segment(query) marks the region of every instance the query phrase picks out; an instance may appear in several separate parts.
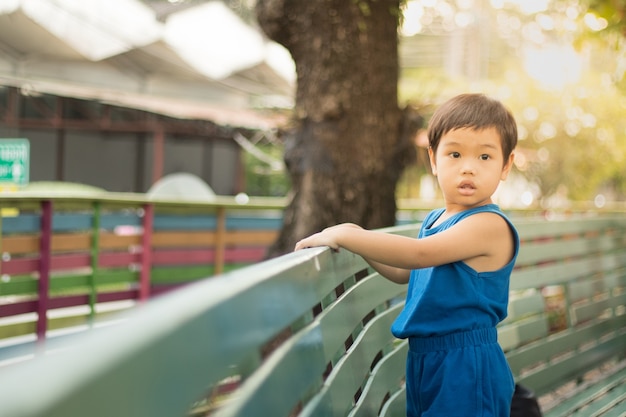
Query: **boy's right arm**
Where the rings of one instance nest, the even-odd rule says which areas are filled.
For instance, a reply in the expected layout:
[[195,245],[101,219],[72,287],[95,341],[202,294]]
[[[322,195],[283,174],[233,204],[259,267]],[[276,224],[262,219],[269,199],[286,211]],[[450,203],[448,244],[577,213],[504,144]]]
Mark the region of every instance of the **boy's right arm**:
[[[378,262],[360,254],[367,263],[382,276],[391,281],[400,284],[407,284],[410,276],[410,270],[388,265],[384,263]],[[325,241],[327,240],[317,241],[316,236],[325,236],[329,235],[329,232],[351,229],[363,230],[362,227],[352,223],[344,223],[334,226],[328,227],[323,231],[299,242],[296,246],[296,250],[308,247],[309,243],[304,243],[312,240],[313,239],[310,246],[327,245],[335,250],[339,249],[333,240]]]
[[382,276],[391,281],[398,284],[407,284],[409,281],[411,271],[406,269],[399,268],[391,266],[377,262],[364,258],[367,263]]

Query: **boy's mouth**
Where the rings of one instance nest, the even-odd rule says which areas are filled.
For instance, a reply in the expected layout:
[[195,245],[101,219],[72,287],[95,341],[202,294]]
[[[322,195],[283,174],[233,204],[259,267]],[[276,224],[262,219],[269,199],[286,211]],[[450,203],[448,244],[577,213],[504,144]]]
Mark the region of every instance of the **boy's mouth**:
[[466,194],[471,194],[476,188],[474,184],[470,182],[464,182],[460,184],[459,184],[458,188],[461,193]]

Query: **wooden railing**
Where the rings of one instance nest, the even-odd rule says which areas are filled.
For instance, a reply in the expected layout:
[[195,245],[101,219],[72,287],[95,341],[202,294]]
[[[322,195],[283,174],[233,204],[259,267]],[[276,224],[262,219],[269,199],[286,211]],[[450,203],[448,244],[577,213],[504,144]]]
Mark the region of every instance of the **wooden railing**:
[[[361,258],[345,250],[336,253],[321,247],[293,253],[197,282],[118,315],[119,324],[72,337],[58,347],[58,353],[42,355],[30,362],[10,365],[0,373],[0,408],[3,417],[131,416],[164,417],[189,415],[244,416],[404,416],[404,363],[408,342],[394,339],[388,328],[402,307],[406,286],[392,284],[371,270]],[[570,377],[572,366],[586,371],[611,358],[623,359],[626,332],[624,307],[626,291],[625,220],[621,218],[591,218],[563,221],[527,220],[516,222],[523,243],[512,279],[509,318],[498,327],[499,339],[518,379],[541,393],[557,382],[551,367]],[[557,285],[564,289],[564,295],[555,308],[544,288]],[[389,228],[389,232],[415,237],[418,224]],[[582,345],[555,343],[576,336]],[[541,361],[530,369],[520,365],[532,362]],[[556,349],[569,351],[555,358]],[[625,403],[621,403],[614,410],[623,412]]]
[[245,204],[238,204],[234,198],[221,197],[212,203],[149,200],[145,195],[105,195],[99,196],[30,195],[22,192],[0,195],[1,220],[0,225],[0,339],[35,334],[40,342],[52,330],[90,323],[98,316],[106,317],[113,310],[131,305],[127,301],[142,301],[178,286],[263,260],[267,248],[276,237],[281,221],[283,200],[253,198]]

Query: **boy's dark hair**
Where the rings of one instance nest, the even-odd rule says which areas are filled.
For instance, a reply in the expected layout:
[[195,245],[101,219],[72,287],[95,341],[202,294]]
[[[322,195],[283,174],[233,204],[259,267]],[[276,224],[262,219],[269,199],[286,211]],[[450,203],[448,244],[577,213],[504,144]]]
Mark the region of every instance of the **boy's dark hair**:
[[452,130],[463,128],[478,130],[494,127],[500,136],[505,162],[516,146],[518,137],[517,126],[514,118],[507,108],[499,101],[488,97],[483,94],[461,94],[447,101],[436,110],[429,123],[428,135],[429,145],[435,153],[443,135]]

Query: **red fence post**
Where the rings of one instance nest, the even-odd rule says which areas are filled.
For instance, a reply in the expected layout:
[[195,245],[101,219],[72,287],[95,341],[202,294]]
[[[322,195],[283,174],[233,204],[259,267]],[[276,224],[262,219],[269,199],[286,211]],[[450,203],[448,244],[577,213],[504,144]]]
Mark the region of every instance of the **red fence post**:
[[94,323],[96,314],[97,294],[98,296],[96,277],[99,269],[99,265],[100,247],[99,249],[100,235],[101,205],[99,201],[94,201],[93,204],[92,234],[91,247],[91,274],[89,277],[89,290],[90,324]]
[[38,287],[38,297],[37,310],[38,318],[36,326],[37,339],[40,343],[45,341],[47,326],[47,314],[49,297],[50,279],[51,253],[52,223],[52,200],[44,200],[41,204],[41,223],[40,246],[39,274]]
[[225,259],[226,233],[226,211],[224,206],[219,206],[216,213],[217,217],[216,233],[214,274],[216,275],[220,274],[224,271]]
[[149,299],[150,294],[151,268],[152,264],[152,249],[151,244],[153,229],[154,206],[150,203],[144,205],[143,227],[142,244],[142,256],[139,292],[139,300],[142,301]]

